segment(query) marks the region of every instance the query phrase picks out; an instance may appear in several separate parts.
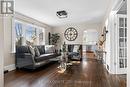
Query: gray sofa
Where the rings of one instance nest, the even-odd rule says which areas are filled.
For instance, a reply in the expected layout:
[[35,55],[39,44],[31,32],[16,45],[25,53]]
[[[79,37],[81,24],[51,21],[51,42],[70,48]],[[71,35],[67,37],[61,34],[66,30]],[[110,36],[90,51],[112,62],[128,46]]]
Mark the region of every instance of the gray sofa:
[[46,45],[48,46],[44,45],[40,45],[42,46],[33,46],[33,50],[32,47],[28,46],[17,46],[16,49],[16,56],[15,54],[16,58],[16,68],[24,68],[31,69],[35,69],[52,61],[50,60],[53,59],[54,59],[61,55],[59,52],[59,54],[55,52],[55,50],[53,46],[49,45],[50,46]]

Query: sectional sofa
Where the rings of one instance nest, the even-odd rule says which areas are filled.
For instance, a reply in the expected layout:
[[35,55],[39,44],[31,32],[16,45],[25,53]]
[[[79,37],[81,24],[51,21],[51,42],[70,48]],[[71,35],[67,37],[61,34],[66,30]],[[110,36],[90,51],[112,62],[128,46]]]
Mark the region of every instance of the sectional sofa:
[[52,59],[55,59],[61,55],[61,54],[56,52],[53,45],[41,45],[39,46],[32,46],[34,47],[30,46],[17,46],[16,49],[16,56],[15,54],[16,62],[16,68],[24,68],[31,69],[35,69],[50,62],[51,62]]

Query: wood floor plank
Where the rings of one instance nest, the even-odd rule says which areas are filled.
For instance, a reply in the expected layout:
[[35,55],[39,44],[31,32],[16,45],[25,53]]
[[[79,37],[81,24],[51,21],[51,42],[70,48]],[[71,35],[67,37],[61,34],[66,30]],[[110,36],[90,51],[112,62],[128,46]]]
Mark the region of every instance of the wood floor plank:
[[[126,87],[126,78],[122,78],[121,75],[112,75],[108,73],[105,69],[103,65],[100,61],[98,61],[95,59],[88,59],[84,58],[82,62],[78,63],[73,63],[73,65],[69,66],[65,72],[63,73],[58,73],[58,68],[56,68],[60,65],[57,63],[52,63],[41,68],[35,71],[26,71],[18,70],[12,71],[8,73],[5,74],[5,87]],[[125,75],[124,77],[126,77]]]

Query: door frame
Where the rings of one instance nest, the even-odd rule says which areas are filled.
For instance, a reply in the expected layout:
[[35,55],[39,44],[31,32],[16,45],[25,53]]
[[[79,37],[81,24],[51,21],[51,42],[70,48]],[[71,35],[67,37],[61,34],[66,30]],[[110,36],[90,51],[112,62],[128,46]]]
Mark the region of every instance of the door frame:
[[0,87],[4,87],[4,65],[3,61],[4,57],[4,49],[3,51],[4,47],[4,19],[2,15],[0,15],[0,50],[1,48],[0,53]]

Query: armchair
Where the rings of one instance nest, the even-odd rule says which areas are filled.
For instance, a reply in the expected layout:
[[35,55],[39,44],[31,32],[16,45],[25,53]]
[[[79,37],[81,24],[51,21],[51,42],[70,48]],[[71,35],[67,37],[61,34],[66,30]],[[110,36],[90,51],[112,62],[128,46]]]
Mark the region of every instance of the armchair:
[[72,44],[70,45],[71,44],[67,45],[68,51],[68,58],[71,60],[82,60],[82,45],[78,44]]

